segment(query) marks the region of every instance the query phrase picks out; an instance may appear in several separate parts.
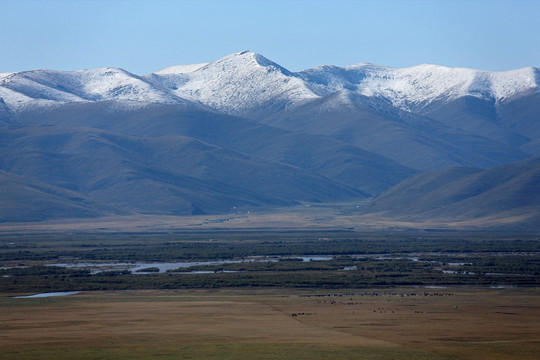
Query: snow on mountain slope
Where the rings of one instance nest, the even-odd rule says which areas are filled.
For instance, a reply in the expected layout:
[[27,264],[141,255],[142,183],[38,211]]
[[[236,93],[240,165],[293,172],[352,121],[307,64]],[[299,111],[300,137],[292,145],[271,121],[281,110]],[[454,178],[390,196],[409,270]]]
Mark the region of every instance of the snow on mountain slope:
[[188,73],[184,67],[178,67],[178,72],[174,74],[174,68],[168,68],[148,76],[149,81],[160,84],[180,97],[199,102],[224,112],[238,114],[244,114],[272,102],[277,102],[286,107],[290,105],[301,103],[318,97],[313,91],[308,88],[304,81],[277,64],[256,53],[244,51],[226,56],[212,63],[205,65]]
[[0,72],[0,81],[1,81],[5,78],[13,74],[12,72]]
[[0,81],[0,102],[6,105],[8,109],[13,110],[18,110],[22,109],[27,106],[38,107],[45,107],[56,104],[57,102],[52,100],[44,99],[36,99],[28,96],[24,94],[10,89],[1,85],[1,79]]
[[[0,80],[0,85],[5,88],[22,95],[21,99],[30,98],[28,99],[47,100],[54,102],[64,102],[83,101],[84,99],[69,91],[64,85],[67,81],[66,77],[64,72],[43,70],[36,70],[32,71],[27,71],[19,73],[14,73]],[[8,104],[10,99],[10,98],[5,99]]]
[[491,72],[491,88],[497,100],[501,100],[531,89],[538,88],[540,85],[540,68],[527,67],[525,68],[502,72]]
[[197,64],[181,65],[171,66],[167,67],[156,72],[155,73],[155,74],[162,75],[173,75],[185,73],[189,73],[197,70],[209,64],[210,63],[201,63]]
[[421,111],[436,101],[449,101],[465,96],[473,96],[492,101],[500,101],[528,91],[538,90],[540,81],[540,69],[530,67],[511,71],[493,72],[463,68],[452,68],[435,65],[422,65],[405,68],[394,68],[364,63],[345,67],[321,66],[296,73],[290,71],[256,53],[245,51],[226,56],[212,63],[170,66],[149,75],[138,76],[121,69],[112,68],[72,71],[35,70],[16,73],[0,73],[0,98],[12,111],[32,105],[43,106],[73,102],[103,101],[114,100],[131,107],[149,103],[176,103],[188,100],[198,102],[223,112],[237,115],[276,112],[302,104],[336,92],[346,90],[366,96],[386,100],[398,108],[411,111]]
[[146,102],[174,102],[175,99],[168,93],[155,88],[140,78],[121,69],[108,68],[92,70],[77,73],[82,84],[84,84],[82,88],[84,92],[90,99],[103,100],[126,100]]
[[17,109],[35,103],[42,105],[60,103],[115,100],[122,101],[149,103],[174,103],[180,101],[175,95],[165,90],[157,89],[139,77],[121,69],[111,68],[103,68],[88,70],[70,71],[36,70],[10,74],[0,79],[0,94],[8,106]]
[[384,98],[389,100],[393,105],[406,110],[419,110],[436,100],[451,100],[468,95],[498,101],[529,90],[538,89],[539,83],[538,69],[529,68],[500,72],[493,72],[464,68],[452,68],[435,65],[422,65],[405,68],[394,68],[361,63],[356,65],[346,67],[322,66],[306,70],[296,74],[312,85],[313,90],[321,94],[328,94],[345,89],[351,90],[366,96]]
[[201,64],[180,65],[170,66],[160,70],[152,74],[147,75],[143,77],[147,81],[157,87],[161,88],[165,91],[170,91],[174,92],[189,81],[189,76],[185,75],[197,70],[209,64],[210,63],[199,63]]

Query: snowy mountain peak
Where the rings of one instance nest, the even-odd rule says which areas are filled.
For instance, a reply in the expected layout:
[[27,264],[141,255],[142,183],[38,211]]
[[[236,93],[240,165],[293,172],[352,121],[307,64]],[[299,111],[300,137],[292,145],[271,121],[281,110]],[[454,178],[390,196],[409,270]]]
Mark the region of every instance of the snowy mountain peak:
[[251,71],[248,69],[258,68],[262,67],[271,69],[273,71],[278,70],[283,73],[289,76],[293,76],[291,72],[278,64],[272,61],[257,53],[249,51],[243,51],[228,55],[218,60],[212,64],[219,66],[233,67],[237,69]]
[[199,102],[224,112],[244,115],[266,106],[275,106],[286,107],[318,97],[306,85],[303,80],[277,64],[254,52],[245,51],[231,54],[194,70],[195,71],[174,74],[157,72],[147,77],[149,82],[167,89],[179,97]]

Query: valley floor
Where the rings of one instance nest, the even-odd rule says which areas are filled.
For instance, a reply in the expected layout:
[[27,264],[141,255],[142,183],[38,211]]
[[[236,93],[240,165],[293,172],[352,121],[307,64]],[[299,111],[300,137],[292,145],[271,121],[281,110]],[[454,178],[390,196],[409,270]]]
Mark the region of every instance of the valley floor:
[[32,222],[0,222],[0,235],[41,232],[87,232],[98,233],[121,232],[161,232],[222,231],[270,231],[304,230],[315,231],[335,230],[344,231],[378,231],[382,230],[399,231],[433,230],[438,231],[509,231],[513,233],[526,231],[540,234],[537,212],[518,212],[502,213],[478,218],[446,219],[430,219],[389,217],[384,214],[365,214],[362,209],[366,206],[365,202],[338,204],[305,204],[300,206],[259,211],[240,210],[234,213],[215,215],[174,216],[170,215],[143,215],[115,216],[79,219],[67,219]]
[[489,289],[464,287],[439,289],[406,287],[389,289],[306,290],[298,289],[241,289],[87,292],[61,297],[35,298],[14,298],[4,295],[0,297],[0,351],[3,359],[227,359],[521,359],[536,359],[540,350],[540,288]]
[[[130,233],[99,231],[50,231],[2,232],[0,238],[0,357],[4,359],[220,359],[330,359],[334,360],[367,359],[499,359],[537,359],[540,352],[540,243],[535,235],[488,232],[404,231],[355,232],[351,229],[297,228],[293,231],[282,228],[229,231],[207,229],[172,231],[165,227],[159,232],[145,231]],[[64,296],[26,296],[47,292],[69,292]],[[225,220],[207,217],[204,221],[221,226]]]

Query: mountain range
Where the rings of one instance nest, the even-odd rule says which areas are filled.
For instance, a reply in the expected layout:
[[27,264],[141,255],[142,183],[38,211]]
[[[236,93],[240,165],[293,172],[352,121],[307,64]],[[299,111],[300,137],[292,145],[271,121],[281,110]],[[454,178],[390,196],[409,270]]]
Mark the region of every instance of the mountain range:
[[92,217],[126,214],[216,214],[291,206],[310,203],[362,202],[372,199],[364,211],[402,218],[439,218],[474,217],[515,213],[537,213],[540,184],[538,177],[540,145],[540,69],[534,67],[498,72],[430,65],[396,68],[363,63],[346,67],[322,66],[299,72],[290,71],[256,53],[248,51],[231,54],[211,63],[172,66],[141,77],[118,67],[75,71],[37,70],[0,74],[0,222]]

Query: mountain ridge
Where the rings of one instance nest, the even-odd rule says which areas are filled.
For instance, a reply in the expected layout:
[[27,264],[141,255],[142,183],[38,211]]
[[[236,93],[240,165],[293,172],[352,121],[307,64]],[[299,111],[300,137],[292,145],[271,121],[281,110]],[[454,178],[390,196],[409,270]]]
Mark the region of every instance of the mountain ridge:
[[[454,99],[468,95],[498,101],[502,101],[517,94],[538,90],[540,79],[540,69],[532,67],[499,72],[462,68],[451,68],[438,65],[426,64],[404,68],[395,68],[366,63],[341,67],[330,65],[324,65],[294,73],[259,54],[246,51],[231,54],[209,63],[171,66],[150,74],[139,76],[119,68],[106,68],[70,71],[46,70],[34,70],[11,73],[0,73],[0,95],[13,110],[30,101],[22,96],[53,102],[100,101],[113,99],[146,102],[175,103],[184,100],[195,101],[231,114],[246,115],[270,99],[282,101],[281,106],[288,107],[300,105],[308,101],[345,89],[370,97],[385,98],[395,106],[405,110],[423,109],[438,98]],[[85,78],[87,83],[85,91],[73,91],[73,84],[82,83]],[[258,101],[253,93],[266,93]],[[18,97],[8,93],[7,89],[18,93]],[[237,91],[235,96],[226,95]]]
[[[141,76],[116,67],[73,71],[37,70],[15,73],[0,73],[0,172],[9,189],[0,200],[0,221],[42,220],[72,216],[91,217],[112,214],[224,214],[237,207],[262,209],[311,203],[365,203],[369,197],[375,197],[369,210],[402,216],[398,210],[408,205],[413,218],[440,216],[457,217],[466,212],[455,203],[466,203],[470,216],[501,214],[506,210],[480,196],[467,197],[467,190],[450,197],[440,197],[449,179],[473,183],[475,179],[454,169],[475,169],[482,181],[493,184],[507,171],[516,179],[491,189],[488,197],[503,199],[511,211],[539,211],[519,194],[520,202],[511,202],[500,193],[531,189],[530,182],[539,181],[519,162],[540,152],[540,69],[534,67],[498,72],[426,64],[402,69],[365,63],[342,67],[329,64],[294,73],[257,53],[246,51],[231,54],[209,63],[172,66]],[[407,189],[418,186],[417,201],[404,201],[389,189]],[[435,210],[421,194],[437,190],[439,205],[456,211]],[[55,207],[47,214],[47,201]],[[36,203],[28,202],[34,193]]]

